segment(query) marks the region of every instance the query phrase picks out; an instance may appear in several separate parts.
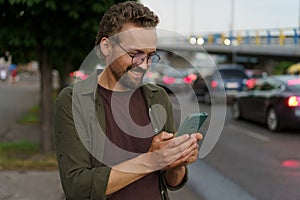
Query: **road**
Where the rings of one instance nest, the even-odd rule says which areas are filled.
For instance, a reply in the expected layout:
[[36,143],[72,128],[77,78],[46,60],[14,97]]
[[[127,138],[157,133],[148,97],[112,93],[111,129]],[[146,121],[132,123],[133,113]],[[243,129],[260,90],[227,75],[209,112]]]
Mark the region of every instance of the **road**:
[[[263,125],[252,123],[248,121],[234,121],[231,116],[230,107],[227,107],[225,123],[221,136],[211,152],[204,158],[198,160],[196,164],[191,165],[190,175],[193,189],[193,192],[201,194],[206,199],[212,200],[225,199],[258,199],[265,200],[300,199],[300,193],[299,189],[300,183],[300,132],[296,131],[273,133],[269,132]],[[194,106],[189,95],[184,94],[178,96],[186,102],[181,108],[190,109]],[[211,114],[211,107],[203,104],[199,104],[201,111],[206,111]],[[175,114],[176,108],[179,104],[175,104]],[[174,101],[174,96],[170,98]]]

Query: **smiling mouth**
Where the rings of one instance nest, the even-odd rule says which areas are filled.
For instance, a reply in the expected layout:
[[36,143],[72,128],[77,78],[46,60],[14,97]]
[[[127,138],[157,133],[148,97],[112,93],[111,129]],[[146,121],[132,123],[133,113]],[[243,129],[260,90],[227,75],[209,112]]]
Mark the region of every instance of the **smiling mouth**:
[[143,69],[139,67],[132,67],[134,68],[129,68],[128,73],[130,73],[131,76],[135,79],[141,79],[146,71]]
[[131,76],[135,79],[141,79],[144,73],[140,72],[132,71],[130,70],[129,72]]

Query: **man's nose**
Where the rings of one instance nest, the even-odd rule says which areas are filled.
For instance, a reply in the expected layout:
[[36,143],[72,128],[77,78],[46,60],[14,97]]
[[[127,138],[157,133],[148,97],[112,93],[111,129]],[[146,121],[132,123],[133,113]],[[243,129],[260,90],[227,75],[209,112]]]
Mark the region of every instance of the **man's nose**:
[[145,70],[149,69],[148,68],[148,61],[147,56],[139,66],[140,67]]

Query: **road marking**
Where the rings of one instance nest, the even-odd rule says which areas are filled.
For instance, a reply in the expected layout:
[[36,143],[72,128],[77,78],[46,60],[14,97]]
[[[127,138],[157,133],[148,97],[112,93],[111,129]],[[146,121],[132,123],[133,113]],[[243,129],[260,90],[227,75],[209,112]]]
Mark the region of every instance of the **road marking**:
[[256,133],[252,131],[241,129],[241,127],[234,125],[230,124],[229,127],[229,128],[238,130],[239,132],[244,134],[248,136],[259,140],[265,142],[269,142],[270,140],[270,138],[266,136],[264,136],[260,134]]

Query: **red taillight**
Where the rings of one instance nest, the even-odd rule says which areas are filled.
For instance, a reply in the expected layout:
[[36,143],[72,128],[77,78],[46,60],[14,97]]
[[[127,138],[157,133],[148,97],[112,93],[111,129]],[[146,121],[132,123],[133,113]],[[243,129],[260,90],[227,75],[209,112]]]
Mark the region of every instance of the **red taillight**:
[[246,84],[247,88],[252,89],[254,87],[256,80],[254,79],[248,79],[246,82]]
[[153,76],[153,72],[148,71],[146,74],[146,75],[148,78],[152,78]]
[[183,78],[183,81],[188,84],[191,84],[195,79],[196,81],[197,76],[194,74],[189,74],[189,75]]
[[292,96],[288,98],[288,106],[291,107],[296,107],[300,106],[300,96]]
[[163,77],[163,82],[168,85],[171,84],[175,83],[175,78],[166,76]]
[[70,72],[69,75],[70,76],[72,77],[76,75],[75,74],[74,72]]
[[192,81],[188,76],[183,78],[184,83],[189,84],[193,83],[192,82]]
[[218,86],[218,82],[216,81],[212,81],[211,83],[211,87],[214,88],[216,88]]

